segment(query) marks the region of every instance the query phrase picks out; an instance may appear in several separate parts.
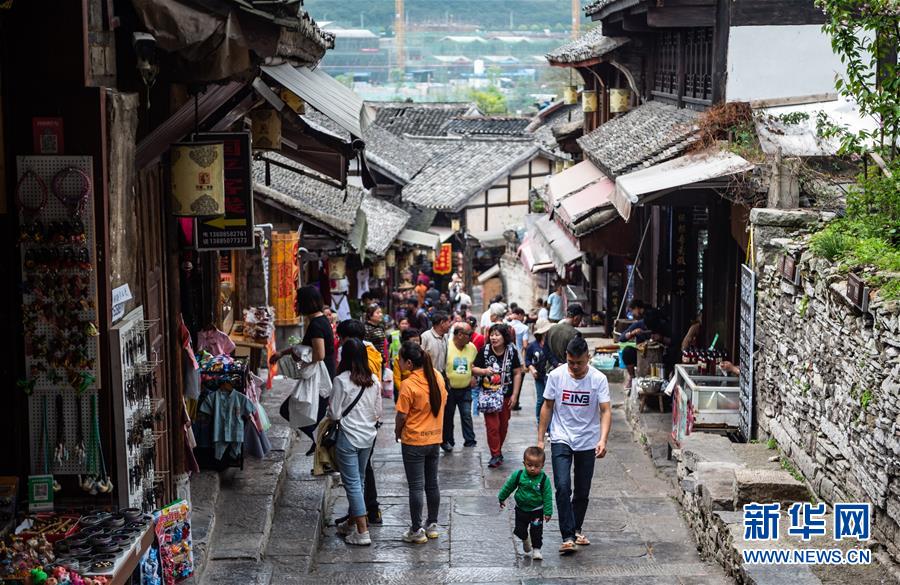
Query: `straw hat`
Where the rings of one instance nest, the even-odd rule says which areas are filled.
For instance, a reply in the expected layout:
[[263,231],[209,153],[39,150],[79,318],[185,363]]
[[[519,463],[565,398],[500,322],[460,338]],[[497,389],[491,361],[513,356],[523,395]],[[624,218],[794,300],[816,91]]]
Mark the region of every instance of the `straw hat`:
[[538,319],[535,324],[534,329],[534,334],[543,334],[547,332],[553,325],[553,323],[546,319]]

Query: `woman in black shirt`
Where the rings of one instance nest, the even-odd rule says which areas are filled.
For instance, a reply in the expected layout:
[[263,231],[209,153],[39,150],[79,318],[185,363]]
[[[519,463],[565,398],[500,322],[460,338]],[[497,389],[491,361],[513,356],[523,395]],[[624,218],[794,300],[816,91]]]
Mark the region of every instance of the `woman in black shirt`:
[[472,370],[474,374],[482,377],[480,392],[485,398],[489,397],[494,400],[479,400],[479,409],[483,412],[491,458],[488,465],[491,469],[498,467],[503,463],[502,447],[506,437],[511,410],[511,405],[517,401],[521,386],[523,368],[514,344],[514,334],[509,327],[501,323],[495,323],[489,330],[488,341],[474,361]]
[[[335,378],[335,350],[333,332],[330,322],[323,312],[324,303],[318,288],[311,286],[305,286],[297,290],[295,309],[296,313],[304,316],[306,323],[305,332],[301,344],[312,348],[313,361],[324,361],[330,379]],[[327,398],[320,397],[319,402],[316,423],[299,429],[313,440],[313,446],[307,451],[307,456],[315,452],[315,431],[320,421],[324,418],[328,402]],[[294,351],[295,347],[291,347],[274,354],[270,359],[270,364],[274,364],[283,357]]]

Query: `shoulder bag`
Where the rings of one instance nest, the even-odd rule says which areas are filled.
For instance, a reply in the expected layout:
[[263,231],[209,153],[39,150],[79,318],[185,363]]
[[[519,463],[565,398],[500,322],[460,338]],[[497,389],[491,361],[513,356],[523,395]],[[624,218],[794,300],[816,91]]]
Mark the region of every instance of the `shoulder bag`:
[[[321,445],[326,448],[330,448],[336,445],[338,432],[340,431],[340,419],[328,427],[323,433],[320,440]],[[342,412],[341,419],[347,416],[357,404],[366,388],[361,388],[353,402]]]

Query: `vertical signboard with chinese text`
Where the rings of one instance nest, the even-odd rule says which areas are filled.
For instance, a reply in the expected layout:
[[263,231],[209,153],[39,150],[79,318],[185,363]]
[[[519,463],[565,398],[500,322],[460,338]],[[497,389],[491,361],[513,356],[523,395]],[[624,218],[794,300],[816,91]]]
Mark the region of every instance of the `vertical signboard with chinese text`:
[[741,269],[740,322],[739,352],[740,364],[740,418],[739,429],[744,439],[748,441],[752,438],[754,429],[753,368],[755,333],[754,327],[755,321],[755,273],[749,266],[743,265]]
[[249,133],[243,132],[233,133],[209,133],[196,135],[198,140],[216,140],[224,143],[225,181],[225,214],[221,216],[196,220],[195,241],[198,250],[216,250],[249,249],[254,247],[254,229],[251,144]]

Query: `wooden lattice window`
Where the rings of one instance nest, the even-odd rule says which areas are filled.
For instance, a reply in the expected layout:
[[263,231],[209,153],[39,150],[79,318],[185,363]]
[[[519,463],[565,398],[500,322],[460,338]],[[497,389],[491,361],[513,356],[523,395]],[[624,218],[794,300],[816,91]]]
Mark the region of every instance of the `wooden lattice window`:
[[656,49],[656,68],[654,76],[654,91],[675,96],[678,94],[678,51],[680,40],[678,31],[665,31],[657,38]]
[[711,28],[696,28],[684,31],[684,46],[685,68],[684,96],[701,100],[712,100],[712,59],[713,33]]
[[692,28],[690,29],[667,30],[660,33],[656,39],[654,60],[655,68],[653,75],[653,93],[667,100],[675,99],[680,103],[684,101],[702,104],[712,102],[712,72],[713,32],[712,28]]

